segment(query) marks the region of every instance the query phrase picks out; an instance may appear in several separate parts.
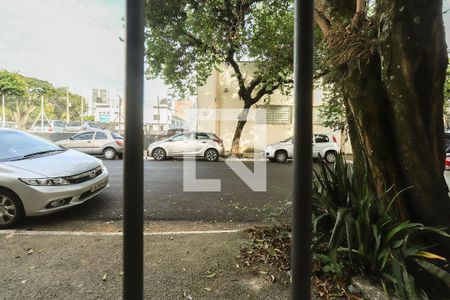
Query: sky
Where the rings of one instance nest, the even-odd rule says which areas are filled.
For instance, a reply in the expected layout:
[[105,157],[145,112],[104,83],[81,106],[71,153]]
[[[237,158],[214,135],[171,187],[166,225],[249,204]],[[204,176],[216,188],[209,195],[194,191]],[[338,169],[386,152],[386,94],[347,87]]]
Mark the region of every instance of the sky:
[[[18,72],[26,76],[34,77],[48,81],[58,87],[69,86],[69,90],[90,98],[92,88],[105,88],[109,90],[112,97],[119,95],[124,95],[125,44],[119,40],[124,37],[123,17],[125,16],[125,7],[124,0],[0,0],[0,69]],[[167,95],[167,88],[160,79],[145,82],[145,103],[155,103],[157,97],[162,98]],[[444,20],[447,29],[446,37],[450,46],[450,11],[444,15]],[[450,0],[444,0],[444,11],[450,8]]]
[[[58,87],[69,86],[70,90],[91,99],[92,88],[105,88],[109,90],[111,97],[124,96],[125,44],[119,39],[124,37],[124,25],[125,7],[124,0],[0,0],[0,69],[5,69],[48,81]],[[165,97],[167,93],[167,88],[161,79],[146,82],[145,100]]]

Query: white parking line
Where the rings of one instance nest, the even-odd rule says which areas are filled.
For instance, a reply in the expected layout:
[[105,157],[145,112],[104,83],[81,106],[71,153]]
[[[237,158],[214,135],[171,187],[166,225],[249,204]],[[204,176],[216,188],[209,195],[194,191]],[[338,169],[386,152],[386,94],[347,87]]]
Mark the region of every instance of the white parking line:
[[[122,236],[124,232],[93,232],[71,231],[40,231],[18,230],[0,230],[0,235],[13,236],[17,235],[32,236]],[[144,236],[162,236],[183,235],[206,234],[215,234],[232,233],[236,233],[241,230],[210,230],[208,231],[186,231],[164,232],[144,232]]]

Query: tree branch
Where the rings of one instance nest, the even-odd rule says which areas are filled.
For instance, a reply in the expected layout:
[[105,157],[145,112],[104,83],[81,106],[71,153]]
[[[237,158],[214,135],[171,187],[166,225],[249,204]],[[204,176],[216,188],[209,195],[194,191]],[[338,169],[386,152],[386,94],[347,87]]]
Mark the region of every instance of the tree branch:
[[232,67],[236,75],[237,81],[238,79],[239,89],[239,96],[245,101],[243,102],[248,101],[249,95],[247,87],[245,85],[245,81],[243,77],[242,73],[237,62],[235,61],[234,56],[235,52],[234,47],[231,47],[231,49],[229,49],[228,54],[227,60],[228,62]]
[[328,36],[330,29],[331,25],[328,19],[317,9],[315,9],[314,12],[314,19],[317,24],[325,37]]
[[257,77],[251,81],[248,87],[248,89],[251,95],[252,92],[258,84],[260,84],[262,80],[262,76],[259,76]]
[[356,28],[360,28],[362,25],[365,18],[366,10],[366,0],[356,0],[356,10],[355,14],[352,19],[352,26]]
[[251,101],[252,105],[258,102],[263,96],[272,94],[274,91],[278,89],[281,85],[286,84],[293,83],[293,81],[292,79],[286,80],[282,81],[284,80],[279,79],[279,81],[274,85],[270,87],[267,85],[260,89],[255,96],[256,97],[253,97]]
[[365,0],[356,0],[356,14],[363,12],[365,12],[366,8],[366,4]]

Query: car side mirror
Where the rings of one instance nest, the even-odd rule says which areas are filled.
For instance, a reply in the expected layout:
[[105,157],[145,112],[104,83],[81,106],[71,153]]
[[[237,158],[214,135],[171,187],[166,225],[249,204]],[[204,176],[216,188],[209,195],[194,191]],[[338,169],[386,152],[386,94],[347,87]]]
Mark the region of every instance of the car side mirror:
[[73,137],[70,137],[69,140],[73,140]]

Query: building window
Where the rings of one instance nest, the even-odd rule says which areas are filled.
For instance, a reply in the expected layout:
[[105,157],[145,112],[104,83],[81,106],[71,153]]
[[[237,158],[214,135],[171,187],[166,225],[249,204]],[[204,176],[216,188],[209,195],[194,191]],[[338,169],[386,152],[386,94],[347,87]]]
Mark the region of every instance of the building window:
[[153,115],[153,119],[156,120],[160,120],[160,115]]
[[257,114],[257,122],[264,122],[264,111],[265,113],[265,124],[292,124],[292,106],[270,105],[265,106],[257,106],[258,111]]

